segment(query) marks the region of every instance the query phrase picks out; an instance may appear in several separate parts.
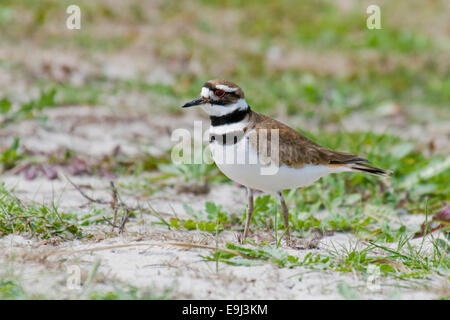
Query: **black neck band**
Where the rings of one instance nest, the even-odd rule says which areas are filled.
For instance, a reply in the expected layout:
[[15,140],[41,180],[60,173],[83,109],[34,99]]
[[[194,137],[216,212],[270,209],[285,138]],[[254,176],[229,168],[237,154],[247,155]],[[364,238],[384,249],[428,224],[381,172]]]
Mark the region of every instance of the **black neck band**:
[[245,118],[251,111],[250,106],[244,110],[239,110],[239,109],[229,114],[221,116],[210,116],[211,124],[213,126],[217,126],[239,122]]

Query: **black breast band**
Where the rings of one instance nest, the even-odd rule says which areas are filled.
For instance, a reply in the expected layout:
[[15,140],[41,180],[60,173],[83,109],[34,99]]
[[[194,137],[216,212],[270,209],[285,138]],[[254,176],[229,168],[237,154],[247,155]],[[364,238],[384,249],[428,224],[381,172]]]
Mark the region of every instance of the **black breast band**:
[[210,116],[211,124],[213,126],[218,126],[228,124],[230,124],[242,121],[250,112],[250,107],[246,108],[248,109],[243,110],[239,110],[239,109],[229,114],[222,116]]

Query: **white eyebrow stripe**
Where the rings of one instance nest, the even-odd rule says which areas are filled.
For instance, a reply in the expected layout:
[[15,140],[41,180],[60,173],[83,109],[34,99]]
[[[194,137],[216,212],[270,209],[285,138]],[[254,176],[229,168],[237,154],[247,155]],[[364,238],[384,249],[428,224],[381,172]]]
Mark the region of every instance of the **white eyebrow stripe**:
[[238,88],[233,88],[226,86],[228,85],[222,85],[220,84],[215,86],[217,87],[215,88],[223,90],[227,92],[234,92],[238,90]]

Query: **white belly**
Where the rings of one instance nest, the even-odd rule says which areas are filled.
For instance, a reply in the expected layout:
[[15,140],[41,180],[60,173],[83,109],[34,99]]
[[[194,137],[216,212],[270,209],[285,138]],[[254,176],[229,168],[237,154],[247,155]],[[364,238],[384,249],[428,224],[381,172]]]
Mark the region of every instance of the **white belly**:
[[291,168],[284,165],[277,167],[273,164],[269,166],[262,164],[257,154],[249,145],[248,141],[245,137],[235,144],[223,145],[215,141],[209,144],[214,160],[221,171],[230,179],[248,187],[266,192],[277,192],[286,189],[290,189],[307,186],[312,184],[324,175],[337,172],[347,171],[347,168],[333,168],[323,165],[306,165],[301,168]]

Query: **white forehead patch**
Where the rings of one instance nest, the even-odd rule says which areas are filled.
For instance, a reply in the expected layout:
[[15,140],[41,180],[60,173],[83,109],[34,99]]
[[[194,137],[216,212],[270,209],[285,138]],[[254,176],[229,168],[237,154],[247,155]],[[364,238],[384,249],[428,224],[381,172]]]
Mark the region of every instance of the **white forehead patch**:
[[208,88],[204,87],[202,87],[201,94],[201,96],[205,98],[209,98],[210,94],[210,90]]
[[238,90],[238,88],[232,88],[226,85],[220,84],[215,86],[217,87],[215,88],[223,90],[227,92],[234,92]]

